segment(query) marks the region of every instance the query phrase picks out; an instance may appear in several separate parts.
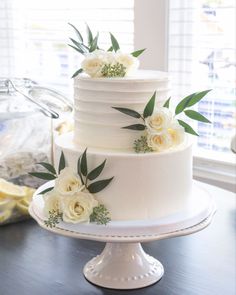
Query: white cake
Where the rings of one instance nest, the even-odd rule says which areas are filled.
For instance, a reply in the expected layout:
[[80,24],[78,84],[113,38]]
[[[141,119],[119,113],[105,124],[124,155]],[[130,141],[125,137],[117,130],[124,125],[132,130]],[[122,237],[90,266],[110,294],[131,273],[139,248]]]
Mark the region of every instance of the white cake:
[[75,128],[74,133],[63,135],[57,138],[55,144],[55,159],[57,167],[62,150],[69,166],[76,172],[78,159],[86,147],[91,169],[97,166],[106,159],[106,167],[102,173],[103,178],[115,177],[104,190],[95,194],[97,200],[106,206],[112,220],[130,220],[155,219],[173,214],[186,208],[191,197],[192,177],[192,161],[191,144],[187,137],[180,145],[162,152],[138,153],[133,152],[133,143],[139,136],[141,132],[121,128],[136,123],[137,119],[124,115],[111,107],[123,107],[142,112],[149,98],[157,91],[156,107],[161,106],[169,95],[169,81],[167,73],[151,71],[138,71],[134,76],[118,78],[92,78],[80,74],[75,80]]
[[159,106],[169,96],[169,82],[167,74],[162,72],[148,71],[138,71],[134,77],[120,78],[91,78],[83,74],[79,78],[75,79],[74,88],[75,93],[74,97],[75,111],[75,124],[74,141],[79,144],[82,144],[88,147],[98,147],[116,149],[132,149],[133,142],[139,132],[132,132],[122,129],[123,126],[131,124],[135,120],[127,117],[113,109],[112,106],[131,108],[137,111],[143,110],[148,98],[157,90],[157,102]]

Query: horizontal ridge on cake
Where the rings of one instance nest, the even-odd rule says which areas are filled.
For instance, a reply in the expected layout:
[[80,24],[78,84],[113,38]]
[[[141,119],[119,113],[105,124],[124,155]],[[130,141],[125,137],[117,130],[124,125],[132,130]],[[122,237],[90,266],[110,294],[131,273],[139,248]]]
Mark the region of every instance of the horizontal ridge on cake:
[[93,147],[99,147],[119,149],[132,149],[134,138],[138,135],[121,129],[124,126],[133,122],[134,118],[126,117],[114,110],[112,106],[131,108],[137,111],[143,110],[148,98],[157,90],[157,106],[162,105],[170,93],[169,79],[167,73],[155,71],[144,71],[137,71],[132,77],[106,78],[92,78],[87,75],[80,75],[75,78],[74,87],[74,117],[75,123],[74,140],[80,144]]

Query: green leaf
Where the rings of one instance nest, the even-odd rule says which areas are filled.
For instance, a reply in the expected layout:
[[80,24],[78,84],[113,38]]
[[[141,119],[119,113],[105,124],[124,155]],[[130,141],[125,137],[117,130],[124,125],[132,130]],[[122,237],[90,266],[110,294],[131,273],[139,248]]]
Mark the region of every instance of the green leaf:
[[120,48],[119,44],[117,40],[111,32],[110,35],[112,46],[115,52],[120,49]]
[[170,96],[164,104],[163,107],[169,108],[170,101],[171,97]]
[[90,172],[87,177],[89,180],[93,180],[97,178],[101,173],[105,165],[106,161],[105,159],[102,164],[101,164]]
[[182,120],[178,120],[179,124],[185,129],[185,133],[186,132],[193,135],[198,136],[199,136],[193,129],[192,127],[183,121]]
[[83,50],[84,49],[85,52],[89,52],[89,47],[88,47],[84,44],[81,43],[80,46]]
[[129,129],[134,130],[141,131],[146,129],[146,126],[142,124],[133,124],[135,125],[131,125],[127,126],[121,128],[125,129]]
[[112,181],[113,177],[112,178],[101,180],[91,183],[88,187],[88,191],[91,193],[97,193],[104,189],[108,184]]
[[210,121],[205,117],[201,114],[200,113],[193,110],[185,110],[184,112],[186,115],[187,116],[192,119],[195,120],[206,123],[211,123],[211,121]]
[[83,49],[80,47],[80,43],[79,43],[75,40],[73,38],[69,38],[72,42],[78,49],[82,50],[83,53],[85,53]]
[[98,32],[96,36],[94,39],[91,44],[90,49],[89,47],[89,52],[92,52],[96,50],[97,48],[99,34]]
[[51,180],[56,179],[56,176],[52,174],[43,172],[30,172],[29,174],[35,177],[46,180]]
[[62,172],[60,171],[63,170],[65,167],[65,159],[63,151],[62,150],[59,162],[58,173]]
[[143,53],[146,49],[145,47],[144,49],[138,50],[131,53],[131,55],[134,55],[132,56],[137,57]]
[[79,52],[79,53],[84,55],[84,51],[81,49],[70,44],[67,45],[69,46],[75,50]]
[[48,188],[38,193],[40,194],[44,194],[52,190],[53,190],[54,187],[49,187],[51,188]]
[[81,68],[75,72],[72,76],[71,78],[74,78],[79,74],[83,72],[83,69]]
[[91,47],[93,40],[93,35],[88,25],[86,24],[87,35],[88,45],[90,47]]
[[77,41],[72,38],[69,38],[74,44],[76,47],[76,48],[72,45],[68,45],[75,49],[77,48],[80,53],[83,54],[87,53],[89,50],[89,48],[83,44],[78,43]]
[[113,47],[111,45],[107,51],[110,52],[114,51],[113,50]]
[[84,184],[84,182],[81,172],[81,156],[80,156],[77,163],[77,172],[81,180],[82,184]]
[[80,42],[83,42],[83,38],[81,34],[75,26],[70,23],[68,23],[75,31]]
[[82,175],[87,176],[88,171],[87,170],[87,153],[86,155],[87,151],[87,148],[86,148],[82,155],[81,159],[81,163],[80,167]]
[[36,163],[42,166],[47,169],[47,170],[53,174],[57,175],[55,174],[57,174],[55,169],[51,164],[43,162],[38,162],[40,163]]
[[37,164],[42,166],[47,169],[47,170],[53,174],[55,174],[56,176],[57,173],[55,169],[51,164],[43,162],[41,162],[37,163]]
[[154,110],[155,103],[156,91],[155,91],[153,95],[147,104],[144,110],[143,114],[144,118],[146,118],[152,115],[152,114]]
[[207,93],[211,91],[211,88],[210,90],[206,90],[201,92],[197,92],[190,95],[186,97],[182,100],[180,102],[176,107],[175,112],[176,115],[180,113],[186,108],[194,105],[200,101]]
[[112,108],[117,110],[125,114],[135,118],[140,118],[141,116],[139,113],[133,110],[127,108],[113,107]]

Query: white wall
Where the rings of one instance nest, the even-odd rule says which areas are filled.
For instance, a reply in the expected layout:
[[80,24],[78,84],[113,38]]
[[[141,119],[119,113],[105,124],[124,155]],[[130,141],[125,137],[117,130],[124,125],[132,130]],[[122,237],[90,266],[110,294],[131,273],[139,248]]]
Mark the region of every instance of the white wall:
[[141,64],[140,68],[145,69],[150,69],[167,71],[167,22],[168,0],[134,0],[134,48],[135,50],[144,48],[148,49],[139,57]]

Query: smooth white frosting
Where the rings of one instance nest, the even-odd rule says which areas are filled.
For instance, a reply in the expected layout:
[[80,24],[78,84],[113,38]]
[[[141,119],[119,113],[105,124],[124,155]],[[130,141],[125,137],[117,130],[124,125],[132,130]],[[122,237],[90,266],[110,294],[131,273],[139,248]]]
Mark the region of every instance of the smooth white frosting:
[[155,91],[157,91],[156,102],[156,106],[162,105],[169,95],[169,81],[167,73],[155,71],[143,71],[139,70],[134,76],[119,78],[91,78],[85,75],[79,75],[75,80],[74,85],[75,123],[74,140],[89,147],[98,147],[116,149],[132,149],[134,140],[141,136],[143,132],[137,131],[125,130],[121,127],[138,123],[136,119],[123,114],[111,107],[122,107],[134,109],[139,112],[143,112],[145,106]]
[[[103,190],[95,195],[99,202],[103,203],[110,212],[112,220],[129,220],[154,219],[168,216],[182,210],[187,207],[191,195],[192,179],[192,146],[190,142],[186,142],[174,150],[156,153],[137,154],[133,152],[117,151],[113,151],[88,147],[88,168],[92,169],[107,159],[106,165],[99,179],[114,177],[111,183]],[[79,157],[84,150],[86,146],[75,144],[73,140],[73,134],[64,134],[56,139],[55,146],[55,164],[58,165],[58,160],[62,151],[64,152],[67,164],[76,172],[77,162]]]

